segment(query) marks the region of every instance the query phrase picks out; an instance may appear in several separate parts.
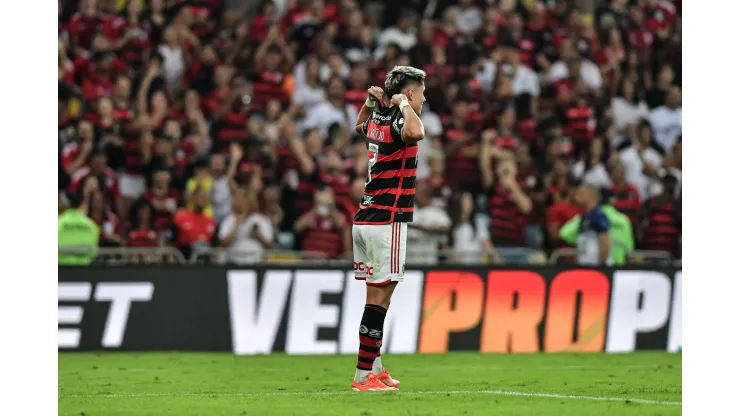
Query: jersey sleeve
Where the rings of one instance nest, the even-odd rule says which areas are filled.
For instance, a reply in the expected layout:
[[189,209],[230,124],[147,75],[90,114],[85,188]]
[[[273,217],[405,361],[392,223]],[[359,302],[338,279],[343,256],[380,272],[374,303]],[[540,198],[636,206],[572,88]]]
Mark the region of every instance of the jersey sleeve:
[[393,139],[398,140],[402,140],[402,131],[404,123],[403,113],[399,110],[393,113],[391,121],[391,135]]
[[362,123],[362,131],[363,135],[367,136],[368,130],[368,126],[372,116],[370,117],[368,117],[368,119]]

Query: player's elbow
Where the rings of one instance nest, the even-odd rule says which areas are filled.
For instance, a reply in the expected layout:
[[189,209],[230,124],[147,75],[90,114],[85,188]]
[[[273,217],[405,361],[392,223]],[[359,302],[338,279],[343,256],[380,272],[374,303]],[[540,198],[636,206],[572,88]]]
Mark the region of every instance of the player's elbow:
[[404,128],[403,135],[404,140],[408,142],[414,142],[422,140],[424,137],[424,133],[423,129],[409,128]]

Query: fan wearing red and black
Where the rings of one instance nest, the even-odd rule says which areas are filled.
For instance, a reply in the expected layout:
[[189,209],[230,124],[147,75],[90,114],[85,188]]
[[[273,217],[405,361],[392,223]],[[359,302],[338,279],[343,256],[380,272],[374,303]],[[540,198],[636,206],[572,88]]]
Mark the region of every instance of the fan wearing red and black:
[[359,331],[360,343],[356,373],[351,386],[354,391],[397,390],[399,382],[393,379],[383,366],[380,359],[384,321],[396,284],[404,279],[407,226],[413,219],[413,213],[418,153],[417,142],[424,138],[424,129],[420,117],[424,101],[426,72],[409,66],[397,66],[386,75],[385,92],[379,87],[368,88],[368,97],[357,118],[356,131],[365,137],[368,151],[368,169],[363,198],[353,224],[352,231],[355,278],[366,282],[366,301]]

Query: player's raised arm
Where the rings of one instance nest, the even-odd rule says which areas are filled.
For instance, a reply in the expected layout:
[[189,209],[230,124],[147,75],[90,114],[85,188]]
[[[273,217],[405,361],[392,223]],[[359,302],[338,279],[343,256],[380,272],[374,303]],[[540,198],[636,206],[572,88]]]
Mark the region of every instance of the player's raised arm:
[[408,102],[408,98],[403,94],[398,94],[393,96],[391,101],[391,105],[397,105],[401,110],[405,121],[401,134],[404,141],[408,143],[418,142],[424,138],[425,134],[423,125],[420,118]]
[[403,127],[401,131],[401,136],[404,141],[408,143],[413,143],[424,139],[424,130],[423,125],[419,117],[425,100],[425,87],[424,83],[426,74],[423,70],[408,66],[397,66],[386,75],[385,90],[386,94],[391,97],[391,106],[398,106],[401,110],[403,118]]
[[375,86],[373,86],[368,89],[368,97],[365,102],[358,115],[356,122],[356,133],[363,135],[367,134],[365,124],[371,115],[375,106],[376,106],[378,101],[382,100],[383,92],[382,88]]

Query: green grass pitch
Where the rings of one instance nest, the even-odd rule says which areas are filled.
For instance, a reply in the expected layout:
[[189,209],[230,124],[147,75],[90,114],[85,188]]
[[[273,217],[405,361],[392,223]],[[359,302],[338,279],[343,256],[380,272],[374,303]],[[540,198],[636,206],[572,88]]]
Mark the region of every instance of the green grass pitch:
[[520,354],[504,355],[469,353],[452,353],[441,355],[387,355],[382,359],[393,376],[401,381],[399,392],[354,392],[350,390],[356,358],[352,356],[236,356],[224,353],[59,353],[59,415],[89,416],[148,415],[199,416],[326,415],[359,416],[413,415],[681,415],[681,355],[662,353],[604,354]]

